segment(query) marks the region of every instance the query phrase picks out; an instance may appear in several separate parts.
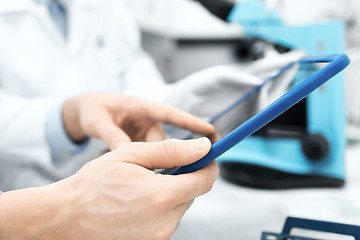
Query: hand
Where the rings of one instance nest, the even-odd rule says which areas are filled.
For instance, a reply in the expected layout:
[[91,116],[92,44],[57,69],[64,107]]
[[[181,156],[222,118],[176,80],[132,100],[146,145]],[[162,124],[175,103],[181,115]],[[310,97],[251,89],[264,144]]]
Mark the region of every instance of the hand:
[[[165,95],[163,102],[177,107],[194,115],[206,118],[212,118],[257,86],[262,84],[267,78],[278,73],[281,68],[298,59],[305,56],[305,53],[301,51],[292,51],[284,54],[269,53],[270,56],[264,58],[247,64],[236,64],[224,66],[215,66],[193,74],[186,78],[171,85],[171,88],[167,89],[167,98]],[[276,96],[277,97],[279,92],[284,92],[288,83],[292,80],[296,73],[296,68],[282,74],[281,81],[277,81],[276,85],[262,90],[262,94],[261,99],[256,99],[255,104],[249,107],[256,107],[257,104],[261,105],[265,102],[267,103]],[[268,99],[262,96],[270,97]]]
[[171,140],[149,143],[135,143],[123,144],[120,148],[105,155],[87,164],[74,176],[46,187],[22,190],[3,194],[0,204],[0,239],[64,239],[71,240],[85,239],[89,240],[102,239],[107,240],[130,239],[169,239],[176,228],[179,221],[196,197],[208,192],[211,188],[218,174],[218,167],[215,161],[197,172],[176,176],[156,174],[151,169],[158,168],[168,168],[190,164],[204,156],[210,149],[211,145],[209,140],[205,138],[194,140]]
[[135,98],[117,95],[103,94],[86,94],[69,99],[63,104],[63,120],[65,128],[70,138],[74,141],[78,141],[88,136],[103,139],[111,150],[116,149],[119,144],[124,142],[139,141],[156,141],[164,139],[164,132],[161,123],[165,123],[172,124],[199,134],[206,135],[211,135],[215,138],[213,126],[189,114],[170,106],[149,102]]

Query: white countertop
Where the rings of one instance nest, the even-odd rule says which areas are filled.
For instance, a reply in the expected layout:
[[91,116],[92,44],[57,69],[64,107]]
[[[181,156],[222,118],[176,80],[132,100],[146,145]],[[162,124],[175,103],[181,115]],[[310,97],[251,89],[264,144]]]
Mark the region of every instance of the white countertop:
[[275,232],[281,232],[286,217],[290,216],[346,223],[360,225],[360,143],[347,146],[345,160],[346,168],[346,183],[343,188],[325,189],[271,190],[256,190],[235,185],[227,182],[220,177],[213,188],[209,193],[197,199],[181,221],[172,238],[173,240],[188,239],[203,239],[209,240],[213,239],[260,240],[262,231]]

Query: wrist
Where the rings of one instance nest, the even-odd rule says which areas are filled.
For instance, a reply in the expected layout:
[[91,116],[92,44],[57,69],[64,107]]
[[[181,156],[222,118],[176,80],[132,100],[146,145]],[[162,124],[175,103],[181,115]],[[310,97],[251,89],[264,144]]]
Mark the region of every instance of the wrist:
[[85,133],[82,130],[79,117],[79,108],[78,97],[73,98],[69,99],[68,100],[64,102],[62,110],[62,118],[63,120],[64,128],[69,137],[73,142],[78,143],[84,140],[86,137]]

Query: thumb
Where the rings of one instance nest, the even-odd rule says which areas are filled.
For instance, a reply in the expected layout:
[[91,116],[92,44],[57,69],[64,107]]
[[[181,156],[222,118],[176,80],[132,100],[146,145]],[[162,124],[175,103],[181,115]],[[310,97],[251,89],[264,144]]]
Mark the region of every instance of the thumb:
[[116,150],[121,153],[125,162],[136,164],[152,170],[156,168],[170,168],[182,166],[190,164],[198,160],[207,154],[211,148],[211,143],[209,139],[205,137],[192,140],[180,140],[172,139],[163,141],[146,143],[133,143],[127,144]]

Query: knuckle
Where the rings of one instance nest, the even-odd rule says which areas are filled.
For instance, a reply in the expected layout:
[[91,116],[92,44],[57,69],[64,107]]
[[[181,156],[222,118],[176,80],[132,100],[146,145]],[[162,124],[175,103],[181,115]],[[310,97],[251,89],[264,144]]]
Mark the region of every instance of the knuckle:
[[154,198],[154,199],[153,203],[156,208],[164,210],[170,208],[173,204],[174,200],[169,194],[163,193],[158,193]]
[[177,141],[174,139],[170,139],[170,140],[163,142],[164,151],[165,155],[166,158],[170,159],[177,158],[178,154],[178,150]]

